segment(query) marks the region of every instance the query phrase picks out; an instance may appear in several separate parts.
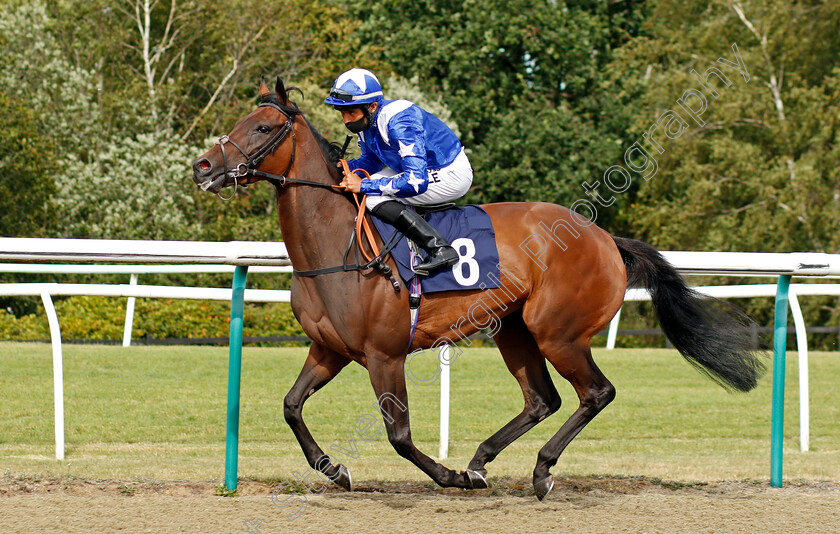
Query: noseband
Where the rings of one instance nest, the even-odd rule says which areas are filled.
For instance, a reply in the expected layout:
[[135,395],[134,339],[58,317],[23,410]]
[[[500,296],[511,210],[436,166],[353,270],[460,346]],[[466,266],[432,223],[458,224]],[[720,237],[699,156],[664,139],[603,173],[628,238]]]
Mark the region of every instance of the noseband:
[[[287,180],[286,175],[290,170],[294,160],[296,149],[296,138],[293,128],[293,117],[276,104],[269,102],[262,102],[258,107],[272,107],[288,118],[277,133],[272,136],[265,144],[249,156],[244,149],[226,135],[219,137],[219,143],[223,160],[224,173],[222,175],[222,179],[230,178],[234,180],[235,187],[232,196],[225,198],[219,193],[220,198],[227,201],[235,196],[239,183],[239,178],[258,177],[264,178],[281,186],[285,184]],[[259,171],[255,168],[269,155],[274,152],[289,134],[291,131],[292,137],[292,152],[286,170],[280,175],[276,175]],[[225,143],[230,143],[246,158],[246,162],[238,164],[235,168],[228,170],[225,147]],[[242,187],[248,186],[247,181]]]

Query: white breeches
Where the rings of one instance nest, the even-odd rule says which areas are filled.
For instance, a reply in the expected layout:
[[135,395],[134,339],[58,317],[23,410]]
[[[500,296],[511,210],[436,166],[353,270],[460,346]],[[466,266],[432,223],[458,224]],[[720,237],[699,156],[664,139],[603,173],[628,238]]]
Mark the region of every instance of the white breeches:
[[[464,196],[472,184],[473,174],[471,166],[463,148],[451,165],[438,169],[428,169],[428,175],[429,183],[426,191],[417,195],[403,198],[387,195],[367,195],[366,200],[366,205],[369,210],[383,202],[394,200],[407,204],[416,205],[434,205],[453,201]],[[399,172],[387,167],[381,171],[372,175],[372,179],[395,176]]]

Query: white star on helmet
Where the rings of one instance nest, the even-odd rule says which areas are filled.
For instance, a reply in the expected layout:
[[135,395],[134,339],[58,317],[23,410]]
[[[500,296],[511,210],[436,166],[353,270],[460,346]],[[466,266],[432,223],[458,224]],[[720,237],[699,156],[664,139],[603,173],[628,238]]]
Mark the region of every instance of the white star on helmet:
[[367,85],[365,75],[374,76],[368,71],[363,69],[355,68],[346,72],[339,76],[335,83],[335,87],[342,87],[347,80],[353,81],[358,86],[362,93],[366,93]]

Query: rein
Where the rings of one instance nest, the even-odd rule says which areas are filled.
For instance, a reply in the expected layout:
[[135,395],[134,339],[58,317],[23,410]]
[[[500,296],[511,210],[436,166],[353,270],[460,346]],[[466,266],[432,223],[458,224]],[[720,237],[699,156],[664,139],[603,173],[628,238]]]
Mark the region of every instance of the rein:
[[[224,172],[221,179],[232,178],[234,182],[234,193],[229,197],[219,197],[229,201],[236,193],[240,178],[263,178],[278,186],[284,186],[288,183],[324,188],[337,192],[344,192],[339,185],[322,183],[309,180],[290,178],[286,176],[291,169],[296,152],[296,137],[293,127],[294,118],[274,102],[262,102],[258,107],[272,107],[288,118],[279,131],[253,154],[248,155],[244,149],[226,135],[219,137],[219,143],[222,155]],[[377,245],[371,227],[365,215],[365,195],[360,202],[355,192],[352,196],[358,209],[355,227],[344,256],[344,263],[338,266],[304,271],[292,270],[295,275],[306,277],[311,277],[339,272],[361,271],[376,268],[388,277],[397,294],[401,288],[391,269],[384,260],[399,240],[394,234],[381,252]],[[287,137],[291,133],[292,137],[292,152],[287,166],[283,173],[279,175],[257,170],[256,167],[269,155],[274,152]],[[225,143],[230,143],[246,158],[246,162],[238,164],[235,168],[228,170],[225,148]],[[362,233],[363,229],[374,256],[370,256],[362,246],[358,238]],[[357,243],[356,264],[347,264],[349,253],[355,241]],[[339,159],[344,175],[351,174],[346,160]],[[367,262],[362,265],[357,251],[361,251]],[[363,169],[356,169],[351,173],[362,172],[369,178],[369,173]],[[247,187],[247,182],[242,187]]]
[[[366,195],[362,195],[361,202],[355,193],[352,195],[359,211],[356,220],[356,232],[359,236],[363,227],[373,253],[378,257],[380,254],[367,219],[364,217],[365,209],[365,201]],[[370,178],[370,174],[365,169],[357,169],[350,171],[347,161],[344,158],[339,160],[343,172],[345,176],[353,173],[362,172],[366,178]],[[367,255],[366,251],[362,249],[363,254],[367,260],[372,261],[372,258]]]
[[[393,234],[380,252],[378,248],[369,223],[365,215],[365,194],[360,199],[354,192],[352,196],[358,208],[358,213],[356,217],[356,225],[344,255],[344,263],[338,266],[304,271],[294,270],[293,273],[299,276],[309,277],[340,272],[360,271],[375,268],[388,277],[395,291],[399,293],[401,288],[392,271],[391,267],[385,263],[384,259],[399,242],[398,231]],[[362,172],[369,178],[369,173],[363,169],[357,169],[350,171],[346,159],[339,160],[344,175],[348,175],[352,173]],[[362,229],[375,256],[371,258],[362,246],[359,237],[362,233]],[[355,264],[348,264],[348,257],[354,243],[357,243]],[[360,264],[359,251],[364,255],[368,263]],[[335,185],[330,185],[331,188],[339,188]],[[302,183],[300,180],[294,183]],[[326,184],[317,184],[323,186]]]

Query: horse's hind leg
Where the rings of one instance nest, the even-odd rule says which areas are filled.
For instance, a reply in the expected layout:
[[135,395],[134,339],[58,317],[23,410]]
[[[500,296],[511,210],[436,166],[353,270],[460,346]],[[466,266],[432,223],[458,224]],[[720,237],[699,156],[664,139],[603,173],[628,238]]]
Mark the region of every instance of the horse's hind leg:
[[457,487],[467,489],[487,486],[474,486],[475,474],[471,477],[466,473],[458,473],[436,462],[417,448],[412,441],[409,418],[408,401],[404,370],[405,356],[398,358],[380,354],[367,354],[367,365],[370,378],[385,424],[389,441],[400,456],[409,460],[436,482],[440,487]]
[[540,343],[543,353],[561,375],[569,381],[576,391],[580,400],[580,405],[559,430],[543,447],[539,453],[533,476],[535,491],[541,501],[551,489],[554,483],[548,470],[556,464],[560,455],[576,435],[605,407],[615,398],[615,389],[594,363],[592,357],[588,339],[578,340],[568,344],[558,344],[558,348],[550,348]]
[[341,371],[351,361],[344,357],[317,343],[313,343],[300,374],[284,400],[284,416],[296,437],[307,460],[311,467],[321,472],[338,485],[350,491],[353,487],[349,472],[343,465],[334,466],[330,462],[330,457],[324,453],[315,441],[304,422],[302,416],[303,405],[308,398],[325,385]]
[[486,475],[485,464],[493,460],[505,448],[541,421],[558,410],[561,404],[561,399],[554,386],[545,364],[545,360],[538,347],[535,340],[522,321],[521,313],[517,312],[504,318],[500,329],[494,339],[510,372],[517,380],[522,390],[525,403],[524,410],[479,446],[469,465],[469,469]]

